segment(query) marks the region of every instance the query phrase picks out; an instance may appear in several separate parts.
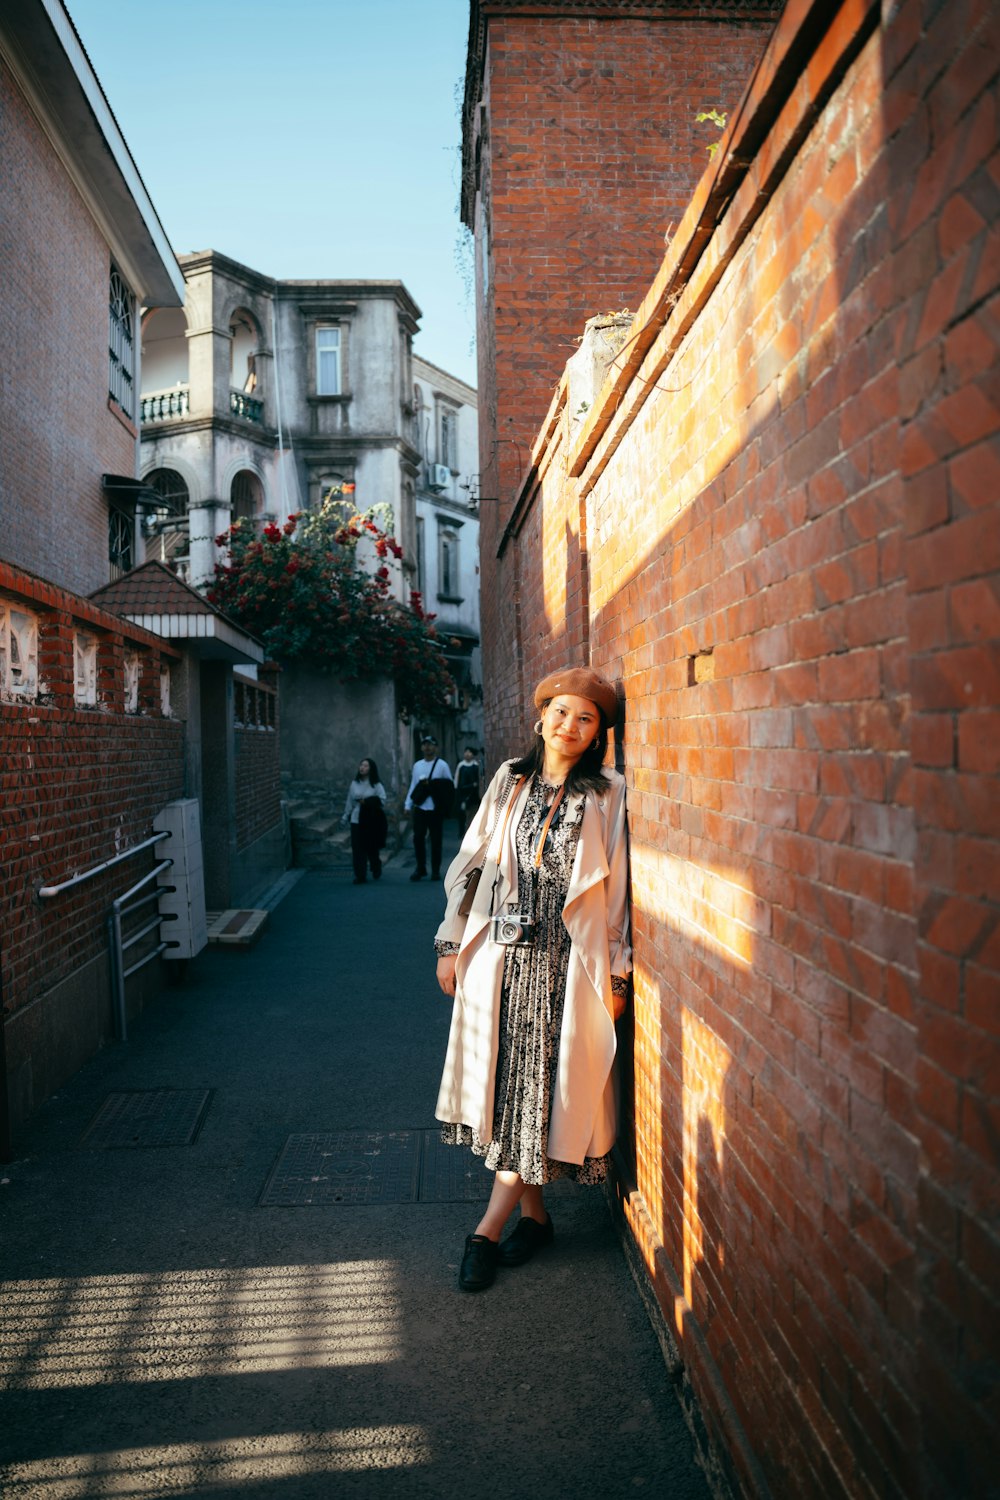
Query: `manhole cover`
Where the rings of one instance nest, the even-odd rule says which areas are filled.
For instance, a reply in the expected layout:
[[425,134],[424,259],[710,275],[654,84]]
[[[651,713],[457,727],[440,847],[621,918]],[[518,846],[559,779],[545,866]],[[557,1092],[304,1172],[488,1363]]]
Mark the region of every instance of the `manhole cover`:
[[421,1202],[436,1203],[485,1201],[491,1194],[494,1176],[467,1147],[447,1145],[442,1142],[439,1129],[422,1132],[423,1144],[419,1198]]
[[491,1192],[492,1177],[467,1150],[443,1145],[439,1130],[407,1131],[388,1132],[348,1132],[289,1136],[258,1200],[261,1207],[485,1201]]
[[214,1090],[158,1090],[111,1093],[84,1134],[81,1143],[97,1148],[186,1146],[194,1142],[207,1114]]
[[289,1137],[259,1199],[260,1206],[301,1206],[339,1204],[407,1203],[417,1201],[419,1174],[419,1133],[410,1131],[380,1133],[345,1133],[294,1135]]

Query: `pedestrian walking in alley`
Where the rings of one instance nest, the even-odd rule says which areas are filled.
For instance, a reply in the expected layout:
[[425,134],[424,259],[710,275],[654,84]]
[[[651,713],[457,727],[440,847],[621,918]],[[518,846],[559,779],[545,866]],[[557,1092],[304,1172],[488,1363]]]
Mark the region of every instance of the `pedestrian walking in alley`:
[[386,791],[380,780],[376,763],[370,757],[362,760],[348,790],[341,822],[350,826],[354,884],[366,883],[367,871],[370,866],[373,879],[378,880],[382,875],[381,852],[387,842],[387,822],[384,809]]
[[[540,711],[532,745],[521,759],[505,762],[494,776],[446,877],[447,909],[435,940],[438,984],[454,1001],[447,1056],[436,1110],[446,1142],[468,1145],[496,1175],[488,1208],[466,1243],[458,1283],[467,1292],[491,1286],[498,1267],[519,1266],[552,1241],[554,1232],[543,1198],[544,1184],[562,1176],[592,1185],[604,1179],[616,1133],[612,1072],[616,1049],[615,1022],[625,1008],[631,964],[624,778],[603,763],[618,704],[613,686],[589,668],[567,668],[540,681],[533,698]],[[500,1244],[502,1227],[517,1204],[521,1214],[511,1234]]]
[[480,784],[480,766],[473,747],[467,746],[456,769],[455,780],[459,834],[464,834],[480,802],[481,797]]
[[413,765],[409,787],[404,803],[404,811],[412,814],[415,869],[409,878],[415,882],[427,876],[426,846],[429,839],[431,874],[435,881],[440,878],[443,821],[451,809],[454,796],[454,784],[449,766],[438,754],[437,740],[428,733],[421,740],[422,756]]

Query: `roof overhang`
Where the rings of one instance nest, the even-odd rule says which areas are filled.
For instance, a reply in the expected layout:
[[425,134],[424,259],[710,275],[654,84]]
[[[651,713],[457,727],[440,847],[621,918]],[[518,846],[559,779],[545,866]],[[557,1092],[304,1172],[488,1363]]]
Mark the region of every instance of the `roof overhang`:
[[150,306],[184,306],[184,279],[168,239],[98,79],[65,7],[57,0],[18,0],[0,6],[0,49],[42,123],[73,182],[80,191],[140,302]]
[[133,506],[137,509],[177,511],[170,498],[162,495],[152,487],[133,477],[104,473],[102,477],[102,489],[109,499],[123,506]]
[[132,623],[161,637],[176,643],[182,643],[189,653],[200,659],[260,665],[267,659],[262,645],[217,613],[202,613],[180,614],[175,613],[153,614],[128,613],[122,616]]

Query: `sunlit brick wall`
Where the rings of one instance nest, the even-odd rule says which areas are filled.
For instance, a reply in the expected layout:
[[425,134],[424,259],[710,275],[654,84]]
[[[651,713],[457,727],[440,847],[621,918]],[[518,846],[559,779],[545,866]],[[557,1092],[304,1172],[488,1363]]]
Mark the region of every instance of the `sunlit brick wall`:
[[480,139],[480,243],[476,262],[482,258],[483,210],[489,216],[489,291],[484,296],[481,262],[477,271],[482,517],[484,677],[489,724],[487,754],[491,763],[519,744],[524,733],[518,706],[523,667],[514,654],[510,607],[517,599],[520,579],[507,561],[495,558],[535,436],[561,371],[591,315],[636,306],[663,255],[665,233],[682,215],[719,130],[694,118],[702,109],[733,110],[753,70],[780,5],[716,5],[711,20],[690,15],[661,17],[614,14],[560,15],[556,4],[544,15],[490,13],[483,85],[485,127]]
[[[634,361],[581,424],[557,402],[535,451],[539,477],[505,543],[504,568],[517,577],[525,680],[577,638],[584,595],[592,662],[624,683],[636,966],[635,1016],[624,1026],[626,1157],[634,1151],[634,1185],[624,1182],[625,1212],[709,1423],[749,1493],[923,1496],[988,1492],[999,1435],[985,1396],[997,1356],[997,1000],[1000,990],[999,672],[1000,500],[996,387],[998,275],[987,208],[998,167],[997,16],[983,3],[933,13],[908,0],[893,8],[803,6],[787,16],[732,151],[741,163],[721,197],[705,181],[634,327]],[[783,58],[788,87],[767,96]]]

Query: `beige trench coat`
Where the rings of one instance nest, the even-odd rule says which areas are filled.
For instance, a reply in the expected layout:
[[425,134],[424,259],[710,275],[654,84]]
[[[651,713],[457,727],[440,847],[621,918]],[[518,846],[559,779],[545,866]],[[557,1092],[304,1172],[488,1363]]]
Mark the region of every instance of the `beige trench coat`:
[[[575,1164],[610,1151],[617,1133],[613,1075],[616,1041],[611,975],[626,977],[631,971],[628,913],[628,876],[624,778],[608,767],[603,768],[610,787],[603,797],[580,793],[568,799],[567,816],[574,816],[584,801],[583,819],[563,912],[571,947],[547,1149],[550,1158]],[[527,800],[528,784],[520,790],[499,851],[498,800],[508,779],[508,762],[496,774],[446,876],[447,909],[436,938],[460,944],[456,966],[457,985],[445,1066],[435,1113],[441,1121],[472,1126],[485,1144],[492,1140],[495,1084],[498,1056],[500,1003],[505,947],[489,939],[490,894],[500,866],[495,911],[517,900],[516,828]],[[468,872],[480,865],[489,839],[489,854],[468,919],[458,914]]]

